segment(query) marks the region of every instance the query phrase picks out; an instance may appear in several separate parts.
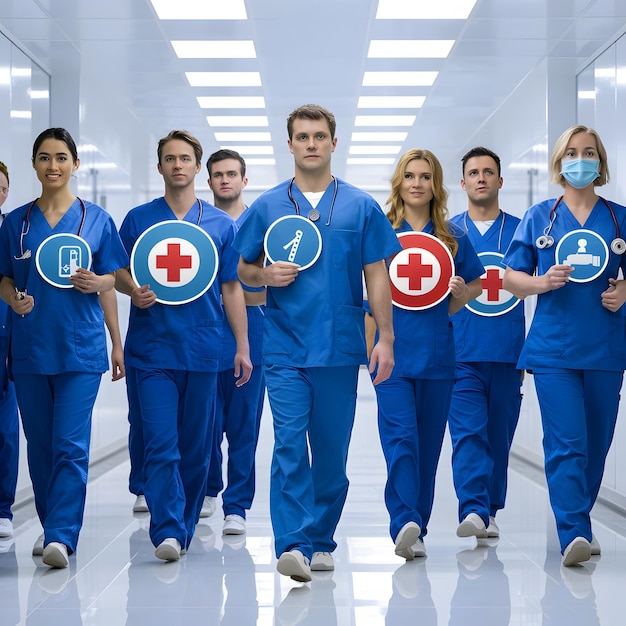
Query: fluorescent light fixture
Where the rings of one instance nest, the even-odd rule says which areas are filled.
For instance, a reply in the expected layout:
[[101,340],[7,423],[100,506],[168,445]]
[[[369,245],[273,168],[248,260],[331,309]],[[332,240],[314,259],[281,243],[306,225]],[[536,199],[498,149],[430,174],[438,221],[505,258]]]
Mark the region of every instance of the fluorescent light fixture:
[[20,68],[18,67],[12,67],[10,71],[12,77],[26,78],[30,78],[32,75],[32,69],[29,67]]
[[215,87],[262,86],[261,81],[261,77],[259,72],[185,72],[186,76],[189,82],[192,87]]
[[246,158],[246,165],[275,165],[277,161],[273,158]]
[[31,119],[32,117],[32,112],[28,110],[11,110],[10,113],[10,118],[17,119]]
[[594,78],[605,78],[616,79],[616,67],[609,67],[607,68],[594,68]]
[[265,109],[265,102],[264,97],[260,96],[198,96],[197,100],[200,107],[205,109],[216,108],[223,108],[227,109],[236,108],[246,109],[255,108]]
[[596,94],[595,90],[582,90],[577,93],[579,99],[586,100],[595,100],[596,96]]
[[412,126],[417,116],[411,115],[373,115],[369,116],[365,115],[357,115],[355,119],[355,126]]
[[368,52],[368,58],[447,58],[456,40],[371,40]]
[[354,155],[395,155],[399,153],[401,149],[401,146],[387,146],[383,145],[379,146],[375,145],[358,145],[356,146],[350,146],[349,150],[349,154]]
[[39,99],[48,99],[49,97],[49,91],[47,90],[30,90],[30,96],[32,100]]
[[396,162],[394,158],[358,158],[350,157],[346,159],[347,165],[392,165]]
[[82,145],[79,145],[76,150],[80,153],[94,153],[99,151],[97,147],[95,145],[91,144],[86,144]]
[[256,52],[253,40],[229,41],[205,40],[175,40],[171,42],[175,52],[179,58],[256,58]]
[[252,142],[256,141],[263,142],[271,142],[271,132],[214,132],[215,139],[218,143],[227,142]]
[[215,0],[150,0],[158,17],[163,20],[243,20],[247,19],[247,15],[244,0],[228,0],[227,2]]
[[219,126],[231,126],[235,127],[250,126],[269,126],[269,124],[267,116],[207,116],[207,120],[210,126],[216,127]]
[[417,108],[421,108],[425,100],[425,96],[360,96],[358,102],[358,108],[406,108],[410,109]]
[[112,162],[97,162],[92,165],[87,166],[91,169],[100,170],[106,170],[117,169],[118,165]]
[[434,82],[438,74],[438,71],[365,71],[362,83],[363,86],[431,86]]
[[408,132],[353,132],[351,136],[351,142],[375,142],[379,141],[384,142],[404,142],[408,136]]
[[0,67],[0,85],[10,85],[11,83],[11,79],[10,68],[6,66],[2,66],[4,67]]
[[401,20],[414,19],[467,19],[475,6],[477,0],[438,0],[434,2],[417,1],[409,2],[405,0],[379,0],[376,19],[397,19]]
[[273,155],[274,153],[273,146],[267,146],[227,145],[223,145],[219,147],[222,149],[228,149],[236,151],[242,155]]

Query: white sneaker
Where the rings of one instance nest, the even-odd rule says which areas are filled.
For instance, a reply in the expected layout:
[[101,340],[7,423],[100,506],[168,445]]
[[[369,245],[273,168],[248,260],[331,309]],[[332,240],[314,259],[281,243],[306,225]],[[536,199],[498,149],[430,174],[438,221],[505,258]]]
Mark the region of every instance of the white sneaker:
[[572,566],[590,559],[591,555],[591,547],[589,542],[583,537],[576,537],[565,549],[563,554],[562,563],[563,566]]
[[323,552],[319,551],[313,553],[311,561],[310,567],[312,571],[330,571],[334,570],[334,561],[333,556],[331,552]]
[[155,556],[160,559],[166,561],[176,561],[180,560],[181,552],[181,544],[176,538],[167,538],[161,542],[155,551]]
[[217,497],[209,496],[205,496],[199,517],[202,518],[206,518],[211,517],[215,513],[217,506]]
[[468,537],[487,538],[488,535],[486,526],[480,516],[475,513],[469,513],[459,525],[456,532],[458,537]]
[[395,554],[398,556],[407,560],[413,560],[415,555],[413,551],[412,546],[419,540],[421,532],[419,525],[415,522],[412,521],[407,523],[402,527],[397,536],[395,542]]
[[13,525],[11,520],[7,518],[0,518],[0,538],[7,538],[13,536]]
[[601,555],[601,547],[596,537],[592,533],[592,540],[590,543],[590,551],[592,556],[597,556]]
[[133,513],[145,513],[149,512],[149,510],[146,499],[144,495],[138,495],[134,504],[133,509]]
[[489,516],[489,524],[487,528],[487,538],[497,538],[500,536],[500,532],[494,516]]
[[234,514],[230,514],[225,517],[223,529],[223,535],[241,535],[246,533],[246,526],[245,519],[241,516]]
[[33,545],[32,554],[34,556],[42,556],[44,551],[44,533],[42,533],[37,539]]
[[414,554],[414,557],[418,558],[427,556],[426,555],[426,549],[424,543],[422,539],[418,539],[416,543],[412,546],[412,550]]
[[58,542],[50,542],[43,550],[42,560],[44,564],[51,566],[49,567],[60,569],[68,567],[69,563],[67,547],[63,544]]
[[302,554],[299,550],[292,550],[282,554],[277,563],[277,571],[284,576],[288,576],[299,582],[310,582],[312,578],[311,575],[311,570],[308,558]]

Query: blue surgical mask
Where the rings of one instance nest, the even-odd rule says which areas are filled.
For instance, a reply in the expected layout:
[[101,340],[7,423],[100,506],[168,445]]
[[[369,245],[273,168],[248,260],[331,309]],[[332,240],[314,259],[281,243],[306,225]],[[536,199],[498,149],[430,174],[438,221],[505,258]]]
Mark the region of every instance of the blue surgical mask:
[[573,187],[577,189],[582,189],[586,187],[599,177],[599,160],[583,159],[568,159],[561,162],[562,168],[561,173],[567,182]]

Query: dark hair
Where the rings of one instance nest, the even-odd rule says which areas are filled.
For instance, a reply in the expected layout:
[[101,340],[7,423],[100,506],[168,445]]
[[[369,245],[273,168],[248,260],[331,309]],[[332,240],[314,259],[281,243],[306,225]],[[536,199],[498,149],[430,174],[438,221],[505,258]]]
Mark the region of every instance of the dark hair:
[[497,166],[497,172],[499,179],[501,175],[501,162],[499,157],[496,153],[489,149],[481,146],[473,148],[466,153],[462,158],[462,172],[463,178],[465,175],[465,168],[468,160],[474,157],[478,157],[483,156],[491,157],[495,162]]
[[2,162],[0,160],[0,172],[2,172],[5,176],[7,179],[7,184],[9,184],[9,175],[7,166]]
[[287,124],[288,136],[291,141],[293,132],[293,123],[295,119],[319,120],[324,119],[328,124],[331,136],[331,140],[335,138],[336,122],[334,114],[319,105],[313,104],[308,104],[298,107],[288,115]]
[[78,160],[78,155],[76,145],[70,133],[65,128],[49,128],[38,135],[33,145],[32,158],[33,164],[35,161],[37,153],[43,142],[47,139],[54,139],[64,142],[68,147],[74,163]]
[[206,163],[206,166],[208,173],[210,179],[212,175],[211,167],[214,163],[228,159],[233,159],[239,161],[241,170],[242,180],[245,176],[246,170],[246,163],[242,156],[236,151],[228,149],[220,149],[210,155]]
[[181,140],[187,143],[192,147],[195,154],[196,164],[200,164],[202,160],[203,150],[199,140],[189,132],[184,130],[173,130],[168,133],[168,135],[159,140],[157,149],[158,163],[160,166],[161,162],[162,154],[164,147],[169,141],[176,140]]

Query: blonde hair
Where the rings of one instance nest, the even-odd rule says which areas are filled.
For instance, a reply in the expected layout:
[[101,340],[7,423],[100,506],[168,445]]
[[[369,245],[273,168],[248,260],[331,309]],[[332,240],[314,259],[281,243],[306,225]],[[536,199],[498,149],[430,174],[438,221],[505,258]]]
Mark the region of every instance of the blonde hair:
[[430,218],[433,223],[435,236],[446,245],[454,258],[458,249],[458,243],[456,239],[451,233],[447,225],[448,215],[448,210],[446,205],[448,193],[443,184],[443,172],[441,164],[435,155],[427,149],[411,149],[400,157],[391,180],[391,193],[385,204],[389,207],[387,215],[394,229],[400,228],[405,217],[405,207],[400,191],[408,163],[414,160],[424,160],[431,168],[431,181],[433,196],[430,206]]
[[550,158],[550,182],[565,187],[565,180],[561,172],[562,166],[561,162],[566,153],[572,138],[575,134],[582,133],[586,133],[593,136],[596,141],[599,160],[599,175],[594,182],[594,186],[601,186],[607,184],[610,179],[606,150],[601,140],[597,131],[583,125],[576,125],[567,129],[556,141]]

